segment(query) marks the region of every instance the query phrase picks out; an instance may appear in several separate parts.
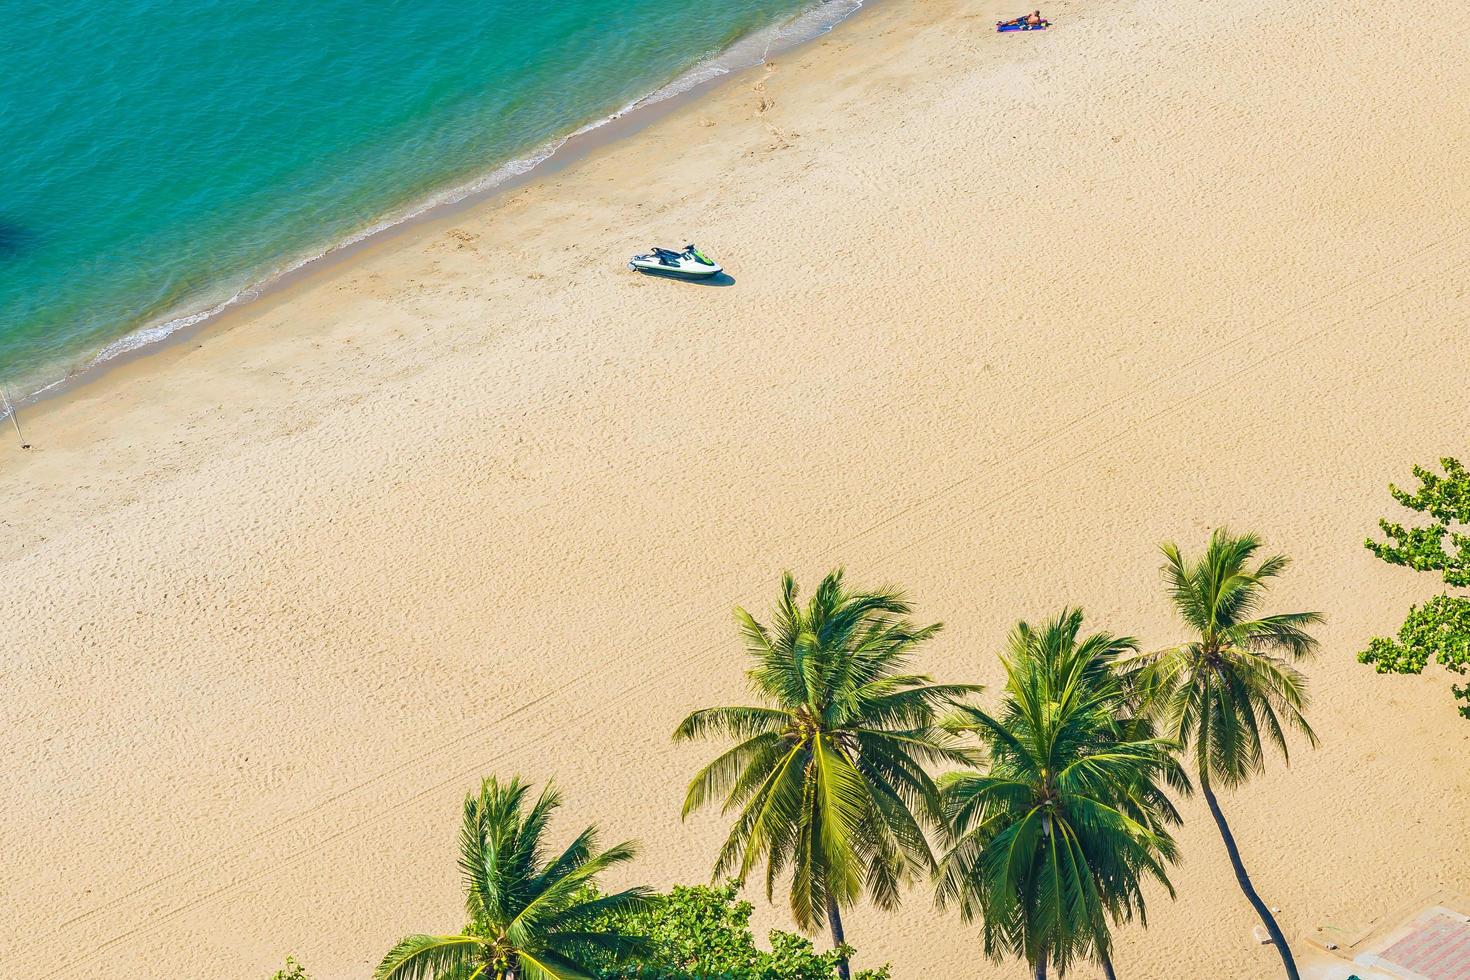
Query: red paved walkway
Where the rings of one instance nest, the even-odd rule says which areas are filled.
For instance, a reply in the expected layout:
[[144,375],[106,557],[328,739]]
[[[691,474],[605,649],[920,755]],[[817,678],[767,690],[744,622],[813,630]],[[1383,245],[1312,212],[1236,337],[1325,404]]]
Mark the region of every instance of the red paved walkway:
[[1426,923],[1382,953],[1381,958],[1389,964],[1402,967],[1431,980],[1470,980],[1470,924],[1442,915],[1436,915]]

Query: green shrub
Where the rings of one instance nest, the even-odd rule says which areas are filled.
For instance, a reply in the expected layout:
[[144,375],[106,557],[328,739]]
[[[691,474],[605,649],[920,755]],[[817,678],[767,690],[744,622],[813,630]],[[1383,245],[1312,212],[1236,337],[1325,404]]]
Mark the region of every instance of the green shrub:
[[[751,904],[738,898],[739,885],[733,882],[723,886],[677,886],[647,910],[621,915],[618,930],[646,937],[653,943],[653,952],[633,963],[604,963],[600,974],[601,980],[832,980],[836,975],[839,951],[818,952],[809,938],[778,930],[769,932],[770,950],[758,949],[750,928]],[[854,980],[891,980],[887,966],[880,969],[856,972]]]
[[293,957],[287,956],[285,968],[277,971],[270,980],[313,980],[304,969]]

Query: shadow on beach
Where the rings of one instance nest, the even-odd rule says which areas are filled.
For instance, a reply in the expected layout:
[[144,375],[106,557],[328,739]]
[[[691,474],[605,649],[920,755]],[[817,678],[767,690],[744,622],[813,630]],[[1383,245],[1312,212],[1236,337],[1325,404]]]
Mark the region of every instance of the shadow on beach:
[[711,287],[722,287],[735,285],[736,280],[726,272],[722,272],[707,278],[694,278],[672,274],[668,274],[645,270],[639,270],[644,277],[682,283],[689,285]]

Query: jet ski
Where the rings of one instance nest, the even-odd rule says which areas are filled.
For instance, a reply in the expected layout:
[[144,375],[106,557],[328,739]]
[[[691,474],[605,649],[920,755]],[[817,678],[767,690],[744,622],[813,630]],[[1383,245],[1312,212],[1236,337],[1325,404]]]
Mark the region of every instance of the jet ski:
[[649,253],[634,256],[627,264],[630,269],[647,273],[687,278],[708,278],[723,272],[721,267],[692,244],[688,244],[681,252],[654,246]]

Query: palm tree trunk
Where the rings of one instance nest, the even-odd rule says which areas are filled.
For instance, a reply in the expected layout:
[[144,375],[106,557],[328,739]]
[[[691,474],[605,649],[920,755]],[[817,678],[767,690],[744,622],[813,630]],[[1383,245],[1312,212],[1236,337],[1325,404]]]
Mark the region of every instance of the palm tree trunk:
[[1047,952],[1044,948],[1040,953],[1034,966],[1034,980],[1046,980],[1047,976],[1048,957]]
[[1109,955],[1105,952],[1101,954],[1101,964],[1106,980],[1116,980],[1116,975]]
[[[833,941],[834,949],[840,949],[845,945],[845,938],[839,908],[835,899],[829,896],[827,906],[827,915]],[[850,969],[847,957],[844,953],[837,963],[838,974],[841,980],[850,980]]]
[[1271,912],[1255,891],[1241,860],[1239,852],[1230,829],[1206,778],[1202,774],[1200,782],[1201,789],[1223,840],[1240,888],[1261,919],[1284,964],[1286,975],[1290,980],[1299,980],[1299,975],[1291,952],[1285,938]]

